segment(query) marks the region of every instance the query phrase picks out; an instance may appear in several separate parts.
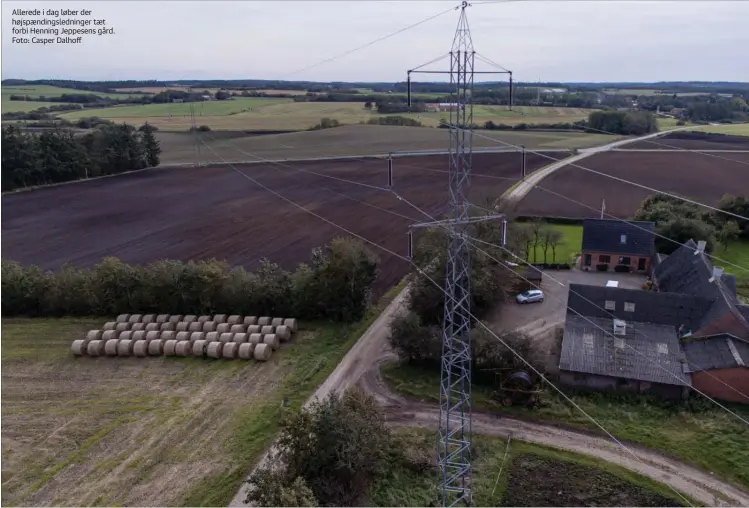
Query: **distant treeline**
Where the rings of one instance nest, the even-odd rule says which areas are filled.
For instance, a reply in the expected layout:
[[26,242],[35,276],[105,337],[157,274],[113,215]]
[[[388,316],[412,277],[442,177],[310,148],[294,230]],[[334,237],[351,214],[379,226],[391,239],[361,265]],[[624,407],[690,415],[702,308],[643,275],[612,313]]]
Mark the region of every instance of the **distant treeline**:
[[103,124],[92,132],[77,135],[73,130],[60,128],[38,132],[29,132],[12,125],[2,126],[2,191],[49,184],[120,173],[158,165],[161,149],[154,135],[154,129],[147,124],[138,129],[128,124]]

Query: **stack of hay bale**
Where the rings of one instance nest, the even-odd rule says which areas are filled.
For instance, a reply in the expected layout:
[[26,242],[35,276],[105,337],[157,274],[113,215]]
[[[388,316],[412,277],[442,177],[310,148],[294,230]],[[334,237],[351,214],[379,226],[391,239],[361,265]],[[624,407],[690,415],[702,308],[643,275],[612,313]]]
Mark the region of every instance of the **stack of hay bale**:
[[282,342],[287,342],[297,330],[297,320],[293,318],[279,318],[217,314],[213,316],[136,314],[120,314],[115,321],[105,323],[102,330],[91,330],[84,339],[75,340],[72,345],[72,353],[77,356],[178,356],[185,357],[192,356],[212,358],[269,360],[273,351],[278,350]]

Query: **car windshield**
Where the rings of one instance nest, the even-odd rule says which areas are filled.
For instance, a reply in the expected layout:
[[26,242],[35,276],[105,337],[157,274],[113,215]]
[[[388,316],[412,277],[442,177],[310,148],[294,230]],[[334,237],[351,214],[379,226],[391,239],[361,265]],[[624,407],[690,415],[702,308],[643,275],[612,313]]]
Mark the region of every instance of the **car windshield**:
[[522,293],[522,296],[527,297],[528,297],[535,293],[532,291],[526,291]]

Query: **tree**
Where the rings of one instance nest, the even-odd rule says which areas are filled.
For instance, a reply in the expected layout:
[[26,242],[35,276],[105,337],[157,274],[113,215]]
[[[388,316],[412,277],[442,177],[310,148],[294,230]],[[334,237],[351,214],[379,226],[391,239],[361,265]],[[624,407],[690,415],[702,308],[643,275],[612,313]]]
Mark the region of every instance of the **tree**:
[[736,221],[727,221],[723,226],[718,232],[717,237],[718,241],[723,245],[725,251],[727,251],[728,246],[731,241],[736,239],[740,235],[741,231]]
[[149,167],[154,167],[158,166],[160,162],[160,158],[159,156],[161,152],[160,142],[156,139],[153,127],[146,122],[140,129],[142,142],[144,147],[146,160]]
[[[250,488],[245,502],[263,505],[285,506],[287,502],[315,504],[326,506],[356,506],[368,491],[376,475],[383,465],[392,445],[392,438],[386,425],[384,415],[373,397],[356,390],[348,390],[341,396],[332,394],[322,401],[315,401],[308,408],[287,417],[281,424],[281,431],[278,439],[277,452],[270,463],[254,472],[247,481]],[[286,500],[267,492],[262,486],[286,486]]]
[[558,245],[562,239],[562,233],[557,230],[549,230],[548,235],[548,243],[552,251],[552,262],[556,264],[556,249]]
[[656,231],[660,236],[655,238],[655,245],[657,251],[665,254],[669,254],[676,250],[680,245],[691,239],[698,241],[702,240],[706,241],[706,252],[712,252],[715,244],[715,228],[709,224],[698,219],[683,218],[679,217],[664,223],[657,224]]
[[550,246],[551,239],[552,233],[555,231],[548,228],[543,228],[540,233],[540,240],[543,253],[543,261],[545,265],[547,262],[547,253]]
[[530,225],[530,227],[532,238],[531,244],[533,249],[533,263],[537,263],[537,253],[538,247],[541,242],[542,238],[542,234],[544,223],[539,220],[533,220]]
[[368,101],[370,100],[366,101],[364,106],[365,108],[366,109],[371,110],[373,106],[373,105],[372,101]]

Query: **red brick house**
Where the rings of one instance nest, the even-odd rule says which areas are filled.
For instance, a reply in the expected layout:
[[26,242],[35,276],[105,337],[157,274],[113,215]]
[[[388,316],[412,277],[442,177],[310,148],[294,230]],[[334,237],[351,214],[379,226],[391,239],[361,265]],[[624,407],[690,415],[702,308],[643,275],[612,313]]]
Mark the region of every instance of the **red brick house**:
[[628,267],[628,271],[650,273],[651,263],[655,252],[654,239],[654,223],[642,221],[627,221],[603,219],[585,219],[583,223],[583,232],[581,258],[581,269],[588,270],[613,271],[616,266]]
[[693,387],[713,398],[736,402],[749,403],[749,342],[727,333],[712,336],[685,340],[682,345],[691,377]]

